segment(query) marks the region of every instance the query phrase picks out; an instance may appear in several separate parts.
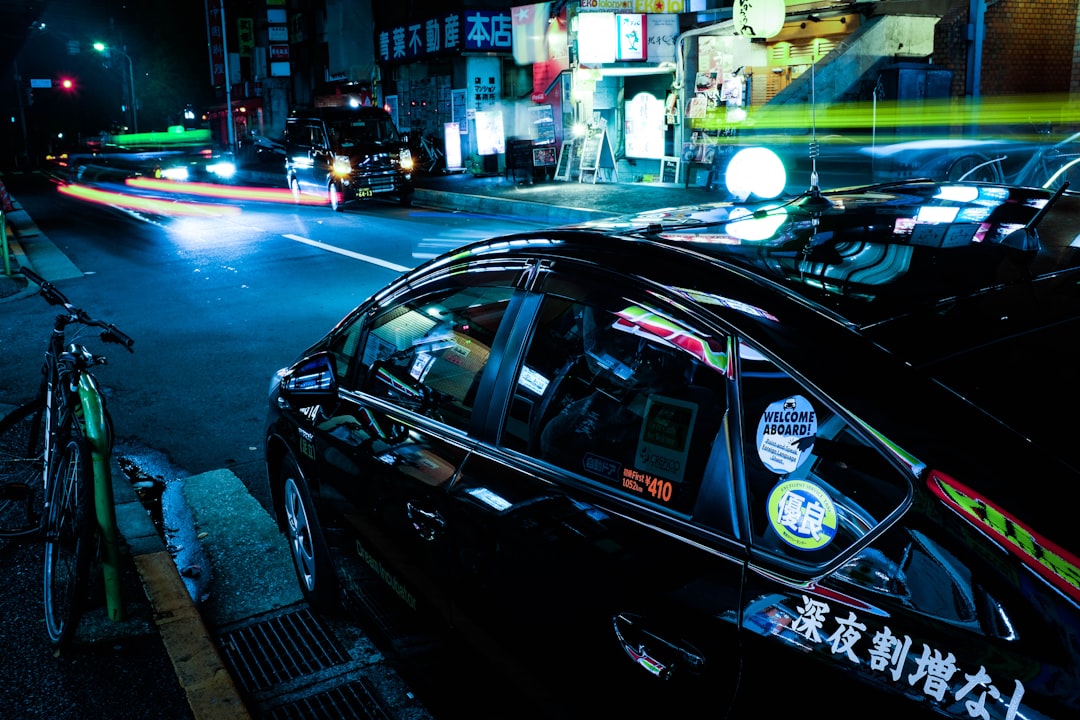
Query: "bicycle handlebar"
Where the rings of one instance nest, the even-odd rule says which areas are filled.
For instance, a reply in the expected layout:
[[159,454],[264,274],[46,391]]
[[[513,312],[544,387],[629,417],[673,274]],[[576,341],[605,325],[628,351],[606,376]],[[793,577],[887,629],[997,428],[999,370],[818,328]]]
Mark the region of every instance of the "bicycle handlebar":
[[69,314],[71,321],[90,327],[97,327],[103,330],[99,337],[103,342],[121,345],[130,352],[133,352],[134,339],[127,335],[110,323],[94,319],[83,310],[72,305],[62,292],[35,272],[25,267],[21,267],[20,272],[31,281],[40,286],[39,292],[49,304],[63,306]]

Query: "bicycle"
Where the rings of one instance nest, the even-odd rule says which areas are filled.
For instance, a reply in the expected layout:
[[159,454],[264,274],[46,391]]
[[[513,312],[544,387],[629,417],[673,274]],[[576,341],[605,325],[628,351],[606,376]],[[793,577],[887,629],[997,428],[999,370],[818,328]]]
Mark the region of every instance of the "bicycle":
[[418,150],[417,167],[421,168],[425,172],[430,174],[444,169],[445,165],[445,154],[438,147],[435,138],[430,136],[420,135],[418,143]]
[[[92,368],[108,361],[75,341],[86,328],[99,328],[102,342],[118,344],[131,352],[134,340],[109,323],[92,318],[87,312],[74,306],[56,287],[31,270],[23,267],[20,272],[37,286],[47,303],[64,308],[56,317],[47,343],[41,381],[36,397],[0,418],[0,538],[17,540],[44,539],[45,549],[44,574],[45,625],[51,644],[58,648],[70,641],[83,609],[90,566],[96,555],[102,561],[109,618],[122,619],[116,522],[111,483],[112,422]],[[76,327],[68,339],[68,327]]]

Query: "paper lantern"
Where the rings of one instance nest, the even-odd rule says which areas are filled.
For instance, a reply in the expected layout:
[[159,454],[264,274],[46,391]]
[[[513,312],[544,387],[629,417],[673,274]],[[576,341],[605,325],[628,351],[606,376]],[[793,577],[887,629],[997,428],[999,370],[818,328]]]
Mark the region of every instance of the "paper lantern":
[[767,38],[777,35],[782,29],[786,15],[785,0],[735,0],[733,12],[733,21],[740,34],[748,37]]

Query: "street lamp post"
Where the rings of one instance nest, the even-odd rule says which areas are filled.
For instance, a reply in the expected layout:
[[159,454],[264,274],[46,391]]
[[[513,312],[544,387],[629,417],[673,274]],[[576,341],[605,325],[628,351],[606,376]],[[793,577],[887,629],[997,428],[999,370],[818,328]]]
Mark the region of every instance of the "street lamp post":
[[133,132],[138,133],[137,112],[137,102],[135,92],[134,76],[132,59],[123,51],[111,48],[100,42],[96,42],[92,45],[96,51],[104,54],[111,53],[115,53],[120,55],[126,59],[129,70],[132,123]]

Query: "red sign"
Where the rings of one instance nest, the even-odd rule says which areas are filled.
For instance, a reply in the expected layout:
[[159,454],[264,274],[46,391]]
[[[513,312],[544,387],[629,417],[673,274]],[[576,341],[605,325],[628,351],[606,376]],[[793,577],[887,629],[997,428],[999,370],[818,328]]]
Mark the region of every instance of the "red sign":
[[289,60],[289,44],[281,45],[271,44],[269,47],[270,61]]

